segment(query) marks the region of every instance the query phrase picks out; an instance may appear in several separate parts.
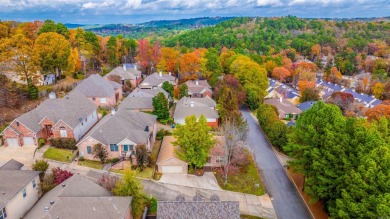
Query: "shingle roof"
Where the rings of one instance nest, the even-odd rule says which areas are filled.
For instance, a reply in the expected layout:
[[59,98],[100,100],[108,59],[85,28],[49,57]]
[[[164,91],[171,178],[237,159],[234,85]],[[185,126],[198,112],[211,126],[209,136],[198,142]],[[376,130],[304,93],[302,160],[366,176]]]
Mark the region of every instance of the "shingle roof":
[[[211,91],[211,87],[208,83],[207,80],[191,80],[184,82],[187,84],[189,92],[192,93],[202,93],[207,90]],[[197,83],[199,84],[196,84]]]
[[173,76],[166,74],[161,74],[161,77],[160,74],[155,72],[147,77],[140,85],[140,87],[147,86],[158,86],[165,82],[166,81],[173,83],[175,82],[176,78]]
[[280,100],[281,99],[270,98],[272,99],[267,99],[263,102],[266,104],[269,104],[275,106],[278,110],[278,111],[283,113],[286,114],[300,114],[302,111],[284,99],[283,98],[281,103]]
[[190,217],[192,219],[205,219],[203,218],[214,219],[220,218],[229,219],[240,219],[239,202],[233,201],[159,201],[158,204],[157,218],[162,219],[169,219],[173,218],[178,219],[185,219]]
[[[60,185],[57,186],[44,195],[28,213],[24,218],[28,219],[43,218],[69,218],[95,218],[99,219],[102,218],[123,218],[128,210],[132,197],[115,197],[107,190],[93,182],[82,176],[77,174],[75,174]],[[54,205],[50,205],[50,201],[54,201]],[[48,207],[48,211],[45,211],[45,207]]]
[[143,89],[137,88],[126,97],[118,107],[118,108],[134,110],[132,109],[153,109],[153,104],[152,100],[157,94],[161,92],[168,98],[169,98],[169,94],[163,89],[159,87],[155,89]]
[[148,142],[149,132],[145,130],[147,126],[153,126],[157,118],[155,115],[139,112],[130,111],[130,110],[119,109],[114,115],[108,115],[104,117],[87,133],[79,143],[80,143],[89,137],[91,137],[106,145],[111,144],[116,144],[120,142],[125,139],[127,139],[137,144],[144,144]]
[[165,136],[161,144],[160,152],[159,152],[156,164],[166,161],[172,158],[180,159],[177,155],[175,151],[178,150],[179,150],[180,147],[179,146],[175,146],[171,143],[174,142],[176,139],[172,136]]
[[46,117],[56,123],[60,120],[64,121],[68,125],[72,128],[76,127],[80,122],[79,118],[85,118],[93,112],[97,108],[95,104],[79,92],[74,90],[69,93],[63,98],[51,99],[47,99],[36,108],[20,116],[16,120],[20,122],[36,133],[40,131],[43,128],[38,124]]
[[9,161],[2,166],[1,165],[0,170],[19,170],[25,165],[13,159],[10,159]]
[[169,95],[164,89],[163,89],[159,87],[151,89],[143,89],[137,88],[132,91],[129,95],[129,96],[138,97],[155,97],[158,93],[162,92],[168,99]]
[[307,101],[305,102],[304,102],[300,104],[297,105],[297,109],[298,108],[303,112],[311,108],[317,101]]
[[114,69],[106,75],[105,76],[105,77],[109,77],[111,75],[115,75],[120,77],[124,80],[131,80],[142,77],[141,76],[141,71],[140,71],[133,67],[131,68],[126,67],[126,71],[123,67],[124,66],[119,66]]
[[190,98],[184,97],[177,102],[174,114],[174,120],[183,119],[188,116],[195,115],[199,117],[203,114],[206,118],[210,118],[215,119],[219,118],[217,111],[213,109],[216,105],[215,101],[208,97],[204,98]]
[[76,86],[74,90],[76,90],[88,97],[111,97],[115,94],[115,90],[122,86],[114,81],[110,81],[105,79],[98,74],[93,74],[87,78],[82,81],[81,82],[81,83]]
[[35,177],[39,175],[39,171],[21,170],[0,170],[0,209],[8,203],[16,195],[24,188],[25,188],[27,184],[31,182]]

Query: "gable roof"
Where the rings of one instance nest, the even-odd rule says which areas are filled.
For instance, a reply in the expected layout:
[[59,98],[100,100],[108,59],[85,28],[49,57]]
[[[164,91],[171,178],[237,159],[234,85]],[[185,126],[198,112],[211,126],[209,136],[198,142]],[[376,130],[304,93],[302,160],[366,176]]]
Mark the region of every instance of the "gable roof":
[[9,161],[4,164],[4,165],[0,167],[0,170],[21,170],[21,168],[25,165],[13,159],[10,159]]
[[240,219],[239,202],[235,201],[158,201],[158,205],[157,218],[162,219],[173,218],[182,219],[187,218],[190,214],[192,219],[216,218],[233,219]]
[[210,98],[208,96],[204,98],[192,98],[184,97],[177,102],[174,114],[174,119],[183,119],[188,116],[193,115],[197,115],[195,116],[199,117],[203,115],[207,118],[217,119],[219,116],[217,112],[214,108],[216,105],[215,101]]
[[98,74],[95,74],[91,75],[82,81],[76,86],[74,90],[76,90],[80,92],[86,96],[87,97],[111,97],[115,94],[115,90],[122,86],[114,81],[110,81],[105,79]]
[[129,96],[138,97],[153,97],[157,96],[157,94],[161,92],[168,98],[169,96],[168,92],[166,92],[163,88],[159,87],[155,87],[157,88],[149,89],[145,89],[137,88],[132,91],[129,95]]
[[111,114],[104,117],[88,132],[78,144],[79,144],[89,137],[93,138],[105,145],[112,144],[116,144],[120,142],[125,139],[131,140],[133,142],[137,144],[144,144],[148,142],[149,132],[145,130],[147,126],[151,126],[155,124],[157,116],[141,112],[136,112],[128,110],[120,109],[113,115]]
[[318,102],[316,101],[307,101],[305,102],[304,102],[300,104],[297,105],[297,109],[298,108],[303,112],[309,109],[316,103]]
[[18,121],[37,134],[42,128],[39,123],[40,123],[42,119],[46,117],[55,123],[61,120],[67,124],[71,128],[76,127],[80,122],[79,118],[85,118],[93,112],[97,108],[95,104],[78,91],[74,90],[69,93],[63,98],[47,99],[34,109],[20,116],[16,120]]
[[[74,175],[45,194],[27,214],[24,218],[29,218],[33,219],[38,218],[56,218],[57,216],[60,218],[107,218],[123,218],[128,210],[132,197],[113,197],[110,192],[97,184],[78,174],[74,174]],[[50,201],[54,201],[54,205],[50,205]],[[48,211],[44,211],[46,207],[48,207]]]
[[300,114],[302,111],[296,107],[292,105],[289,101],[287,101],[284,99],[283,98],[281,103],[280,100],[281,99],[270,98],[272,99],[267,99],[263,102],[266,104],[269,104],[275,106],[279,112],[279,114],[280,116],[280,113],[289,114]]
[[156,72],[150,75],[146,78],[145,78],[143,82],[141,82],[140,87],[145,86],[158,86],[162,84],[166,81],[173,83],[174,83],[176,79],[175,77],[168,74],[160,74]]
[[127,109],[131,110],[138,109],[142,110],[143,109],[153,109],[153,97],[135,97],[128,95],[130,96],[126,97],[118,107],[118,108],[123,109]]
[[112,71],[105,75],[105,78],[107,78],[111,75],[115,75],[121,77],[121,79],[126,80],[133,80],[137,78],[141,78],[141,71],[137,70],[135,65],[132,67],[125,63],[126,67],[125,69],[123,66],[119,66],[112,70]]
[[208,83],[207,80],[190,80],[185,82],[188,87],[189,92],[192,93],[202,93],[206,91],[207,90],[211,91],[211,87]]
[[23,170],[0,170],[0,210],[3,207],[16,195],[32,181],[35,177],[39,175],[39,171]]

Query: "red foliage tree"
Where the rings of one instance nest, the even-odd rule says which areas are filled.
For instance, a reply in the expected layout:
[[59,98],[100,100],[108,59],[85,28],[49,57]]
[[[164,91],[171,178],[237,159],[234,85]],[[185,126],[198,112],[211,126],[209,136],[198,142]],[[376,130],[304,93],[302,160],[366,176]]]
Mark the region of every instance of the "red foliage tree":
[[63,170],[57,167],[57,168],[52,169],[52,173],[54,177],[54,181],[55,185],[58,185],[65,181],[67,179],[71,177],[72,175],[73,177],[73,173],[66,170]]

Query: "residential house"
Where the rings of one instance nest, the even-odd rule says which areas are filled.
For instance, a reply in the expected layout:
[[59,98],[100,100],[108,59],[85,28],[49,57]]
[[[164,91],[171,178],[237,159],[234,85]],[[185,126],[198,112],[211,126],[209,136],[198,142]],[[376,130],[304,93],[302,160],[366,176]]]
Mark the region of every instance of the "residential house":
[[275,98],[270,98],[272,99],[267,99],[263,102],[266,104],[272,105],[276,107],[278,111],[279,115],[279,118],[282,119],[297,118],[302,112],[300,109],[292,105],[289,101],[285,100],[282,98],[277,99]]
[[34,205],[38,201],[39,195],[39,186],[40,182],[39,175],[39,171],[23,170],[19,170],[23,164],[19,163],[19,164],[14,161],[10,161],[3,165],[0,169],[0,192],[3,194],[0,194],[0,219],[18,219],[23,217]]
[[207,80],[190,80],[185,82],[188,87],[188,93],[190,97],[201,98],[207,96],[212,97],[212,93],[211,86],[208,84]]
[[74,90],[78,91],[94,102],[98,106],[106,106],[111,107],[117,105],[118,101],[122,99],[122,86],[116,82],[105,79],[98,74],[93,74],[87,78],[82,81],[76,86]]
[[297,105],[297,108],[301,110],[303,112],[307,111],[309,109],[316,103],[318,102],[316,101],[307,101],[302,103],[301,103]]
[[279,82],[278,81],[273,79],[269,79],[269,83],[270,85],[267,89],[268,94],[267,94],[265,98],[279,98],[281,97],[285,99],[294,104],[298,102],[300,97],[299,91],[289,86]]
[[154,142],[156,134],[156,116],[150,114],[128,110],[119,109],[119,110],[102,118],[84,137],[76,146],[79,148],[79,154],[86,159],[94,160],[95,159],[92,153],[94,145],[101,143],[107,150],[108,152],[108,158],[130,157],[131,155],[136,153],[137,146],[143,144],[144,144],[150,151]]
[[73,138],[77,141],[98,121],[97,112],[97,108],[95,104],[78,91],[72,91],[63,98],[46,99],[46,100],[36,108],[16,118],[8,127],[3,130],[2,134],[6,146],[37,146],[39,137],[45,139],[51,138]]
[[176,107],[174,113],[174,119],[175,123],[180,124],[185,124],[185,118],[189,116],[194,115],[198,118],[202,115],[206,117],[208,125],[213,128],[217,128],[219,123],[219,117],[218,113],[216,109],[216,102],[208,96],[202,98],[192,98],[184,97],[177,102]]
[[210,200],[205,200],[199,195],[194,196],[192,200],[186,201],[184,196],[178,195],[175,201],[158,201],[157,214],[157,219],[169,219],[173,218],[178,219],[184,219],[188,218],[197,219],[202,219],[206,218],[215,219],[219,218],[228,219],[239,219],[240,217],[239,202],[235,201],[221,201],[219,197],[215,194],[210,197]]
[[111,77],[109,76],[116,76],[120,77],[123,86],[126,83],[130,83],[131,87],[137,87],[137,86],[142,80],[141,71],[138,70],[136,64],[123,64],[123,66],[121,66],[117,67],[107,74],[105,76],[106,79],[110,80]]
[[[165,136],[161,144],[161,146],[157,160],[158,172],[163,173],[188,173],[188,163],[180,159],[177,153],[181,150],[180,146],[175,146],[171,143],[177,140],[172,136]],[[218,167],[222,166],[224,162],[223,150],[223,137],[219,136],[214,136],[216,143],[211,150],[219,151],[216,153],[210,153],[210,157],[207,159],[207,163],[205,165],[206,168],[214,167]]]
[[11,160],[7,161],[4,165],[0,166],[0,170],[22,170],[22,169],[24,166],[25,165],[13,159],[9,159]]
[[74,174],[74,175],[45,194],[39,201],[27,214],[24,218],[27,219],[35,219],[40,218],[45,219],[60,218],[65,219],[69,218],[76,219],[83,219],[87,218],[100,219],[114,218],[127,219],[132,219],[131,208],[132,197],[125,197],[113,196],[111,192],[86,178],[78,174]]
[[160,87],[162,87],[162,84],[167,81],[168,82],[175,86],[176,84],[176,78],[169,73],[170,74],[162,74],[161,70],[159,73],[156,73],[156,72],[152,74],[147,77],[140,83],[139,88],[144,89],[150,89]]
[[160,92],[164,94],[169,101],[172,101],[172,99],[167,92],[163,89],[159,87],[158,88],[150,89],[143,89],[137,88],[130,93],[122,102],[117,108],[124,109],[138,111],[153,111],[153,103],[152,99]]

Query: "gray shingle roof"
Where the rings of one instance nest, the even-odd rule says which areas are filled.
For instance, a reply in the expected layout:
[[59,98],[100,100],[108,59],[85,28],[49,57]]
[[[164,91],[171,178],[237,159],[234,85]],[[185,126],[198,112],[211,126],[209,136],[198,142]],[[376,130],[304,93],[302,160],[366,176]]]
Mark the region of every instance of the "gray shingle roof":
[[144,144],[148,142],[149,132],[145,130],[147,126],[153,126],[155,123],[157,118],[155,115],[139,112],[130,111],[130,110],[119,109],[114,115],[107,115],[95,125],[93,129],[86,134],[80,142],[84,140],[89,137],[91,137],[106,145],[111,144],[116,144],[120,142],[125,139],[127,139],[137,144]]
[[129,95],[129,96],[140,97],[155,97],[158,93],[162,92],[168,99],[169,95],[164,89],[163,89],[159,87],[151,89],[143,89],[137,88],[132,91]]
[[1,165],[0,170],[19,170],[25,165],[13,159],[10,159],[9,161],[2,166]]
[[161,74],[161,77],[160,74],[155,72],[147,77],[140,85],[140,87],[149,86],[158,86],[162,84],[166,81],[171,82],[173,85],[175,82],[175,77],[168,74]]
[[202,98],[192,98],[184,97],[177,102],[174,114],[174,120],[183,119],[186,117],[191,115],[195,115],[199,118],[202,114],[207,118],[215,119],[220,117],[217,112],[217,111],[213,109],[216,105],[215,101],[208,97]]
[[194,219],[221,219],[219,218],[228,219],[240,219],[239,203],[235,201],[159,201],[158,204],[157,218],[162,219],[185,219],[189,218]]
[[302,111],[296,107],[294,106],[289,102],[284,99],[282,99],[282,102],[280,102],[280,99],[271,98],[273,99],[267,99],[263,102],[266,104],[269,104],[274,106],[278,109],[279,113],[281,112],[285,114],[300,114]]
[[114,69],[106,75],[104,76],[107,77],[111,75],[113,75],[120,76],[122,79],[127,80],[132,80],[137,78],[135,77],[140,78],[141,76],[141,71],[138,70],[134,68],[126,68],[126,70],[122,67],[124,66],[119,66]]
[[93,112],[97,108],[95,104],[79,92],[74,90],[66,95],[64,98],[51,99],[47,99],[36,108],[20,116],[16,120],[20,122],[36,133],[40,131],[42,128],[39,124],[43,118],[47,117],[55,123],[56,123],[60,120],[64,121],[68,125],[72,128],[76,127],[80,123],[79,118],[85,118]]
[[115,94],[115,90],[122,86],[121,85],[115,82],[107,80],[102,77],[98,74],[93,74],[87,78],[82,81],[81,82],[81,83],[77,85],[75,89],[83,94],[88,97],[111,97]]
[[169,94],[163,89],[159,87],[155,89],[143,89],[137,88],[126,97],[118,107],[118,108],[134,110],[132,109],[153,109],[153,105],[152,100],[157,94],[161,92],[168,98],[169,98]]
[[303,112],[311,108],[317,101],[307,101],[305,102],[304,102],[300,104],[297,105],[297,109],[298,108]]
[[0,170],[0,205],[0,209],[8,203],[16,195],[24,188],[38,175],[39,175],[39,171],[21,170]]
[[[207,80],[190,80],[185,82],[187,84],[189,92],[192,93],[199,93],[203,92],[207,90],[211,91],[211,87],[208,83]],[[195,83],[198,82],[198,85]]]
[[[82,176],[77,174],[76,174],[62,183],[66,186],[59,185],[54,188],[44,195],[28,213],[24,218],[28,219],[45,218],[56,218],[57,216],[60,218],[98,218],[96,219],[105,218],[123,218],[129,208],[132,197],[113,197],[111,193],[102,187]],[[54,201],[54,205],[50,205],[50,201]],[[49,211],[45,211],[45,207],[49,207]]]

